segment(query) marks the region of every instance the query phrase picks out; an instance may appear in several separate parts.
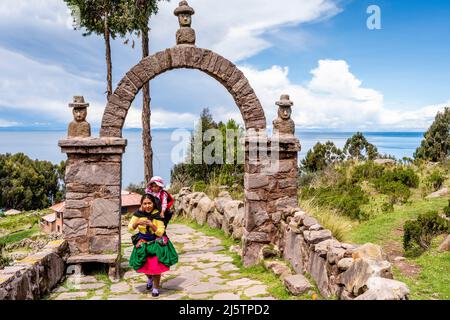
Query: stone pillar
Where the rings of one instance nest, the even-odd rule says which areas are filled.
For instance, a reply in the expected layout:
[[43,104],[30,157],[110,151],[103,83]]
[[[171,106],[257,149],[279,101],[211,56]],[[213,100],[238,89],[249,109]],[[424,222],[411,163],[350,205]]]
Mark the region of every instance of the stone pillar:
[[244,190],[245,194],[244,203],[245,210],[244,221],[243,248],[242,252],[244,265],[248,266],[256,263],[261,249],[264,245],[271,242],[271,235],[274,228],[271,218],[268,212],[267,203],[269,196],[270,183],[268,174],[265,169],[270,161],[268,158],[268,147],[269,141],[265,132],[261,133],[254,132],[247,135],[244,139],[245,146],[244,183]]
[[275,103],[278,107],[278,116],[273,122],[273,134],[271,138],[271,144],[270,151],[272,155],[272,166],[273,166],[271,178],[273,182],[268,202],[268,211],[271,212],[278,230],[273,243],[278,244],[281,238],[281,229],[280,222],[282,217],[283,211],[298,207],[298,187],[297,183],[298,175],[298,153],[301,148],[299,140],[295,136],[295,123],[291,118],[293,102],[290,100],[289,95],[285,94]]
[[63,233],[69,244],[70,256],[68,260],[68,264],[78,264],[86,262],[98,262],[113,265],[119,261],[120,255],[121,182],[122,172],[122,157],[127,143],[125,139],[117,138],[71,138],[64,140],[60,140],[59,145],[68,158],[65,176],[66,196]]
[[298,191],[298,187],[297,183],[298,177],[298,153],[301,149],[299,140],[293,136],[287,136],[273,135],[271,138],[270,151],[272,155],[276,154],[275,160],[272,160],[272,165],[274,169],[270,175],[271,182],[272,180],[268,201],[268,211],[276,214],[275,222],[277,225],[281,217],[279,214],[285,209],[289,207],[296,208],[298,205],[298,199],[297,195]]
[[[245,210],[243,244],[242,254],[245,267],[257,263],[262,247],[267,244],[276,244],[279,240],[279,227],[282,211],[288,207],[297,208],[297,201],[298,153],[300,149],[299,140],[295,137],[292,129],[293,123],[290,119],[290,113],[287,117],[284,112],[274,128],[282,130],[275,130],[274,135],[269,139],[265,133],[250,133],[244,138],[245,146],[245,171],[244,182],[245,198],[244,202]],[[281,102],[283,108],[287,108],[285,98],[289,96],[284,95]],[[288,120],[287,126],[283,124]]]

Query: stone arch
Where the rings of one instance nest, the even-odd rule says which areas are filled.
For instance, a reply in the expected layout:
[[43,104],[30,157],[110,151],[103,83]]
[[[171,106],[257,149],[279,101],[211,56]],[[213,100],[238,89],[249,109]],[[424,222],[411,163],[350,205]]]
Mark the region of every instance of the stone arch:
[[[260,102],[245,76],[234,64],[210,50],[198,48],[191,45],[178,45],[148,57],[142,60],[127,73],[109,99],[103,117],[100,132],[100,138],[88,137],[72,137],[59,141],[59,145],[68,158],[65,178],[66,186],[66,202],[63,233],[69,244],[70,256],[67,260],[68,264],[81,264],[91,262],[102,262],[110,265],[110,274],[118,276],[121,241],[121,225],[120,220],[122,177],[122,157],[128,142],[122,138],[122,129],[129,109],[132,102],[144,83],[169,70],[180,68],[196,69],[206,73],[218,81],[230,92],[239,108],[248,132],[244,140],[245,159],[244,168],[244,214],[242,218],[242,257],[246,266],[256,263],[264,246],[275,243],[281,238],[278,229],[280,210],[288,206],[292,207],[296,205],[297,187],[296,183],[297,163],[297,154],[300,149],[299,143],[292,133],[285,137],[268,138],[266,132],[266,118]],[[279,101],[284,107],[293,105],[291,101]],[[280,156],[274,161],[267,158],[267,154]]]
[[210,50],[184,45],[178,45],[172,48],[167,49],[145,58],[132,68],[119,83],[113,95],[109,99],[102,120],[100,137],[122,137],[122,130],[127,113],[136,95],[145,83],[167,71],[182,68],[195,69],[204,72],[218,81],[225,87],[232,96],[242,115],[246,129],[266,130],[266,118],[260,102],[244,74],[233,63]]
[[[66,198],[63,234],[69,245],[70,256],[66,263],[79,265],[90,261],[110,264],[110,275],[118,276],[121,238],[121,223],[120,219],[122,178],[122,157],[128,141],[122,138],[122,131],[127,114],[132,102],[144,84],[166,71],[183,68],[199,70],[209,75],[222,84],[232,96],[242,115],[247,133],[243,140],[245,153],[244,174],[244,216],[235,220],[243,222],[242,231],[244,265],[250,265],[257,262],[265,245],[277,243],[280,238],[279,226],[282,209],[296,206],[297,186],[296,180],[297,168],[297,155],[300,148],[299,142],[294,135],[294,122],[290,119],[275,118],[274,127],[279,134],[270,138],[266,134],[266,118],[260,102],[245,76],[233,63],[210,50],[195,47],[195,31],[190,27],[191,21],[190,16],[195,12],[185,1],[181,1],[174,13],[179,19],[180,28],[176,35],[177,45],[143,59],[126,73],[114,92],[109,98],[103,115],[99,138],[84,136],[69,135],[67,139],[59,140],[59,145],[68,158],[65,177],[66,189]],[[276,104],[281,108],[290,108],[293,104],[286,94]],[[80,105],[81,97],[77,98],[71,106]]]

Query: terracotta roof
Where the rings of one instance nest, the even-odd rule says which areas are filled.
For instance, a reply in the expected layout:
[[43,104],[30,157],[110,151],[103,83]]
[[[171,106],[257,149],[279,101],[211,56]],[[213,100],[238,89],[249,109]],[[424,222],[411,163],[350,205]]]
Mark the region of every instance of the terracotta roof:
[[122,192],[121,198],[122,202],[122,207],[139,206],[140,206],[141,197],[143,197],[141,195],[133,192]]
[[[141,195],[137,193],[125,191],[122,191],[121,193],[122,207],[139,206],[140,206]],[[56,212],[64,212],[65,206],[65,202],[63,201],[52,206],[50,209]]]
[[53,213],[46,215],[42,217],[42,219],[52,223],[53,222],[57,221],[56,220],[56,217],[54,213]]
[[64,212],[65,206],[65,201],[58,203],[54,205],[51,207],[49,208],[52,210],[56,212]]

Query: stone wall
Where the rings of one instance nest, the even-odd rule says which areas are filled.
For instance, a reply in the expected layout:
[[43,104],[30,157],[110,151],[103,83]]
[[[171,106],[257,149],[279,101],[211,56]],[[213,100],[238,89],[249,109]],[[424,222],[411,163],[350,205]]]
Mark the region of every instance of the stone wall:
[[[299,274],[308,273],[314,280],[322,296],[326,298],[335,297],[346,300],[400,300],[407,299],[410,290],[404,283],[393,280],[391,264],[387,260],[380,246],[368,243],[360,246],[337,241],[332,235],[331,231],[323,228],[316,219],[308,215],[300,208],[285,206],[276,211],[277,223],[277,235],[271,245],[262,246],[257,258],[262,262],[267,252],[266,248],[273,247],[269,250],[290,263],[291,267]],[[244,205],[242,201],[233,200],[226,191],[222,191],[216,199],[212,200],[203,192],[192,192],[187,188],[183,188],[175,197],[175,215],[187,217],[202,225],[206,224],[213,228],[220,228],[228,235],[239,240],[243,238],[244,228]]]
[[212,201],[204,192],[192,192],[187,188],[182,188],[180,192],[174,196],[175,202],[174,201],[175,215],[189,218],[196,221],[200,225],[208,225],[213,228],[223,229],[224,233],[231,236],[235,239],[241,239],[243,235],[244,209],[244,205],[243,201],[233,200],[227,191],[222,191],[216,199]]
[[56,240],[47,244],[42,250],[37,253],[30,255],[11,266],[6,267],[0,271],[0,300],[34,300],[39,299],[48,293],[61,281],[65,274],[65,263],[68,253],[68,248],[67,241],[63,240]]

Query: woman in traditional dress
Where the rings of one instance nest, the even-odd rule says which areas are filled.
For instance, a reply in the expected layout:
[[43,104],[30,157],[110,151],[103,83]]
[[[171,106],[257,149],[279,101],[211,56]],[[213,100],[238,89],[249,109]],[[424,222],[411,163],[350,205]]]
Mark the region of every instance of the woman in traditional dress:
[[148,279],[147,284],[147,290],[152,290],[152,296],[155,297],[159,296],[160,279],[162,273],[171,270],[168,268],[178,262],[178,256],[174,247],[166,234],[163,218],[161,218],[156,199],[152,194],[145,194],[141,199],[141,205],[139,210],[135,212],[128,226],[129,231],[134,234],[132,237],[134,247],[130,259],[130,266],[138,272],[146,274]]

